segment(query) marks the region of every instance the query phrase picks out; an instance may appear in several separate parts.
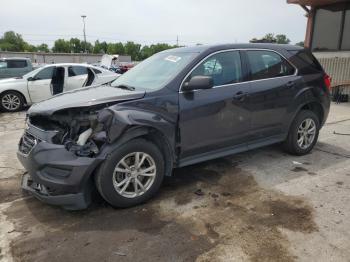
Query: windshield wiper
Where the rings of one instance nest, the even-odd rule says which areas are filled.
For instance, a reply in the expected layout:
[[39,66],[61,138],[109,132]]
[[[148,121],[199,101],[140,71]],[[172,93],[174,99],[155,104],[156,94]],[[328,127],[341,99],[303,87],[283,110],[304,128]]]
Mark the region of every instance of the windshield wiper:
[[135,89],[135,87],[127,85],[121,84],[123,85],[114,86],[117,88],[123,89],[131,91],[134,91]]

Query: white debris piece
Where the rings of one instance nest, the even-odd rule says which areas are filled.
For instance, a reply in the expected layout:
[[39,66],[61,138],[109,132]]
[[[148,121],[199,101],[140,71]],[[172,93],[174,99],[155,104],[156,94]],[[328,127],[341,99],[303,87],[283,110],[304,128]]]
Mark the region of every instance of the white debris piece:
[[86,142],[91,135],[92,133],[92,129],[90,128],[88,129],[82,133],[80,134],[78,139],[77,144],[81,146],[85,145]]

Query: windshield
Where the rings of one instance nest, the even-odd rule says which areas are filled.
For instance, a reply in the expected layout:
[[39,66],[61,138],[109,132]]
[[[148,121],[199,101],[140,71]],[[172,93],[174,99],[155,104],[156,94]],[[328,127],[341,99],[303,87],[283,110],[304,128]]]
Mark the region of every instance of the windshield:
[[115,87],[120,86],[127,86],[132,87],[136,89],[152,90],[156,90],[162,88],[166,84],[174,77],[192,60],[196,53],[175,53],[168,52],[164,53],[160,53],[156,54],[145,60],[121,76],[111,83],[111,86]]

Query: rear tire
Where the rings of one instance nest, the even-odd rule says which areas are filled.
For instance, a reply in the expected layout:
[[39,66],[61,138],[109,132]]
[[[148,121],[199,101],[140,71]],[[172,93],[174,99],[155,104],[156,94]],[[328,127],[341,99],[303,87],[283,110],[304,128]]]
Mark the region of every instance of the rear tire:
[[16,112],[22,110],[24,106],[24,101],[23,96],[19,93],[15,91],[4,91],[0,96],[0,108],[2,111],[9,112]]
[[154,196],[161,186],[164,176],[164,158],[157,146],[150,142],[143,139],[136,139],[128,142],[121,146],[110,155],[104,162],[99,169],[95,177],[96,187],[103,198],[110,204],[115,207],[122,208],[134,206],[142,203]]
[[318,117],[314,112],[307,110],[303,110],[298,113],[293,122],[290,128],[288,136],[284,144],[284,149],[289,153],[295,155],[304,155],[309,153],[313,148],[317,141],[319,133],[320,126]]

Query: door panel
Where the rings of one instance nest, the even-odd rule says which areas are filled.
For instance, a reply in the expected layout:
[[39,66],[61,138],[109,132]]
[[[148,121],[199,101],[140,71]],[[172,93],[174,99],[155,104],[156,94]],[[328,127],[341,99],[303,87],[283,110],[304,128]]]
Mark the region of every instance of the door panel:
[[302,79],[298,76],[295,76],[295,68],[280,55],[274,51],[264,50],[250,50],[245,52],[245,56],[250,70],[251,90],[250,97],[250,108],[252,115],[251,129],[252,141],[259,140],[265,140],[273,136],[280,135],[284,132],[284,124],[286,120],[288,107],[291,104],[296,93],[296,88]]
[[245,145],[249,136],[249,127],[251,119],[247,100],[250,89],[250,83],[241,83],[243,74],[239,51],[227,51],[214,54],[196,67],[187,78],[185,82],[189,81],[194,76],[201,75],[212,76],[215,88],[190,91],[186,92],[180,92],[179,96],[180,116],[179,120],[181,141],[181,158],[202,154],[213,150],[217,150],[240,145]]
[[287,77],[284,77],[253,82],[251,83],[250,105],[252,116],[252,120],[251,129],[252,139],[264,139],[272,136],[281,134],[286,131],[284,129],[286,118],[288,114],[287,110],[296,94],[296,87],[300,84],[301,78],[298,76],[291,76]]
[[181,146],[182,150],[182,157],[204,153],[210,151],[232,146],[245,144],[249,137],[250,113],[247,104],[247,98],[235,98],[236,94],[242,92],[249,92],[249,83],[243,83],[230,86],[214,88],[190,93],[190,92],[180,94],[180,106],[181,110],[180,115]]
[[68,67],[68,76],[65,83],[65,89],[64,91],[74,90],[75,89],[83,87],[83,86],[87,79],[88,75],[87,68],[82,66],[72,66]]
[[45,80],[28,81],[28,89],[32,102],[35,103],[45,100],[51,97],[52,96],[51,91],[51,86],[50,88],[51,83],[51,79],[43,79]]
[[56,67],[52,66],[48,67],[45,67],[34,76],[32,81],[28,81],[28,91],[31,99],[33,103],[36,103],[47,99],[51,97],[52,96],[51,89],[51,83]]
[[68,77],[68,78],[66,82],[65,91],[67,91],[83,87],[84,84],[87,78],[87,74],[85,75],[81,75],[72,77]]

